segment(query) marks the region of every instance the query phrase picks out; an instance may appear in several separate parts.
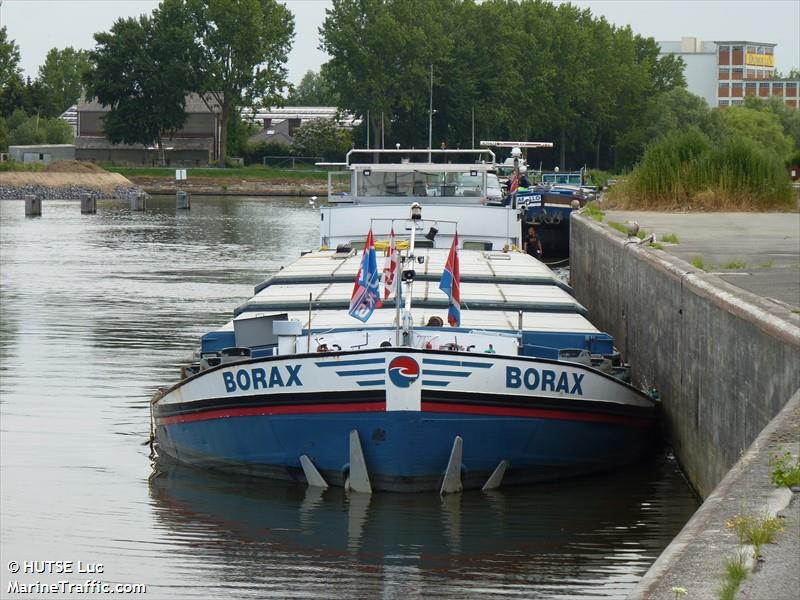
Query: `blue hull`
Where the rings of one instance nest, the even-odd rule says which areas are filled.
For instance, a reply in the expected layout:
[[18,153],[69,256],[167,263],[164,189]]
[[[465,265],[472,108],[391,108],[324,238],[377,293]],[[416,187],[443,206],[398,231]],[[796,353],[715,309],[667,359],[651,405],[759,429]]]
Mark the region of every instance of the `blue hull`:
[[330,485],[342,486],[347,476],[349,450],[348,435],[355,428],[359,434],[373,489],[412,492],[439,489],[455,436],[463,437],[463,484],[466,489],[481,487],[502,459],[511,462],[503,484],[522,484],[562,478],[607,469],[645,457],[654,439],[654,418],[596,422],[551,418],[527,418],[440,412],[393,411],[243,416],[158,425],[159,454],[165,459],[203,468],[218,469],[247,475],[305,482],[299,459],[302,454],[308,455]]

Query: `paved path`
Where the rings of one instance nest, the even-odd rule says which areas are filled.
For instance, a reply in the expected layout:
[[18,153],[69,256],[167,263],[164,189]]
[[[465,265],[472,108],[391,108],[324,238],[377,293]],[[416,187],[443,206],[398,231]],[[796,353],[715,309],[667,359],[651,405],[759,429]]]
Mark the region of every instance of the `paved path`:
[[[800,309],[800,213],[676,213],[606,210],[604,223],[635,221],[648,233],[655,232],[658,242],[664,244],[664,250],[690,263],[695,259],[702,259],[705,270],[718,275],[730,283],[762,296]],[[661,241],[665,235],[676,234],[680,243],[668,244]]]

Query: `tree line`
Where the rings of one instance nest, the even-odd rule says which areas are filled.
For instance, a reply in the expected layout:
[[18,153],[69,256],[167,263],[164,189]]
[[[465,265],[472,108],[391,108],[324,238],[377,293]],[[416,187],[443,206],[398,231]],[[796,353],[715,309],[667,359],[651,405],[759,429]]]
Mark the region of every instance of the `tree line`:
[[[373,147],[383,138],[388,146],[427,148],[430,117],[434,147],[468,147],[482,139],[554,141],[553,151],[539,151],[529,161],[575,168],[583,165],[620,171],[634,166],[652,139],[689,123],[713,131],[761,132],[765,118],[791,138],[791,116],[771,110],[759,116],[731,110],[731,117],[721,117],[685,89],[682,59],[672,55],[660,56],[657,42],[570,4],[555,5],[545,0],[333,0],[320,29],[319,47],[331,57],[318,72],[308,72],[297,87],[287,83],[286,59],[294,38],[294,22],[290,11],[276,0],[164,0],[152,14],[117,20],[109,31],[95,34],[96,47],[89,52],[52,49],[36,80],[24,82],[17,69],[19,51],[0,29],[0,116],[9,118],[15,109],[39,117],[54,116],[76,100],[83,85],[85,95],[111,107],[103,125],[111,141],[162,146],[162,140],[185,124],[185,94],[195,92],[210,109],[221,112],[223,160],[230,148],[241,156],[257,151],[246,146],[251,129],[239,119],[241,107],[295,105],[333,105],[362,119],[362,126],[345,136],[318,124],[301,133],[298,149],[310,154],[343,152],[349,142],[364,146],[368,133]],[[435,113],[428,114],[431,92]]]

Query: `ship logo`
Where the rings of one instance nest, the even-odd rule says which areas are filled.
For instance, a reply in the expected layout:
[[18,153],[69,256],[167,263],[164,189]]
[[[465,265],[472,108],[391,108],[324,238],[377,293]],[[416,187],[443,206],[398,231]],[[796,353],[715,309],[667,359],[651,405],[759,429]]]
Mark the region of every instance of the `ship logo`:
[[407,388],[420,377],[420,367],[416,360],[408,356],[398,356],[389,363],[388,369],[390,380],[398,387]]

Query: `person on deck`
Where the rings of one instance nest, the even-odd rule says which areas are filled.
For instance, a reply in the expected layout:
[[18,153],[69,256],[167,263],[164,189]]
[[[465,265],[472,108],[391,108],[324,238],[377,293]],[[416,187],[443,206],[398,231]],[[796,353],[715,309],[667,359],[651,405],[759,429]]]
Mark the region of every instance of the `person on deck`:
[[541,242],[534,227],[530,226],[528,230],[528,234],[523,243],[523,250],[535,258],[539,259],[543,258],[543,254]]

